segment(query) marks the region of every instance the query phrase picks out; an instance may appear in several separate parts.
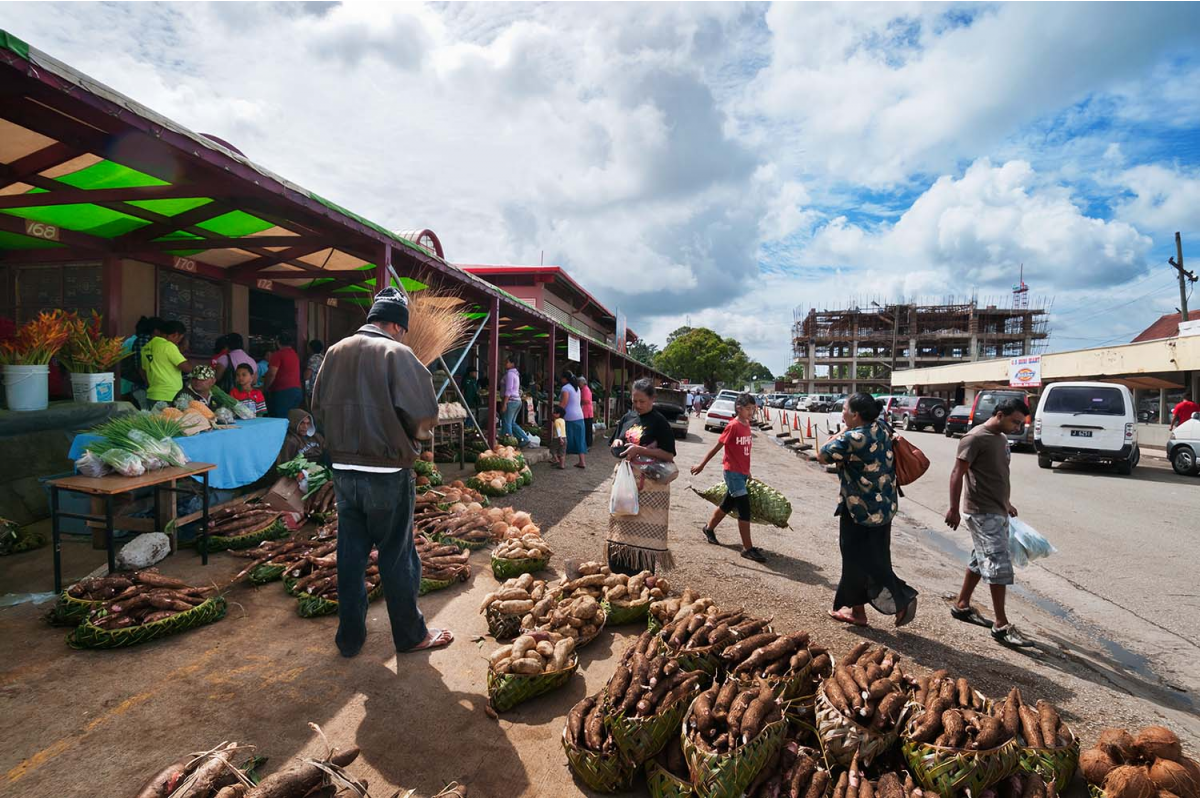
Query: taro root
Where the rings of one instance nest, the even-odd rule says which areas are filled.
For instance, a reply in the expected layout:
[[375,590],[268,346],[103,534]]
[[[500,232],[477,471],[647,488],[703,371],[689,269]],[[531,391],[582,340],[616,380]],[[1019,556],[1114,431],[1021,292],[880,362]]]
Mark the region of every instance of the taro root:
[[1106,750],[1096,747],[1082,752],[1080,756],[1079,767],[1088,783],[1102,787],[1107,776],[1117,765]]
[[1180,740],[1174,732],[1162,726],[1150,726],[1143,729],[1134,740],[1134,746],[1137,751],[1148,763],[1157,758],[1178,761],[1182,756],[1182,750]]
[[1145,798],[1157,796],[1157,790],[1150,778],[1148,769],[1143,766],[1132,766],[1126,765],[1117,767],[1109,773],[1103,786],[1104,794],[1109,797],[1130,798]]

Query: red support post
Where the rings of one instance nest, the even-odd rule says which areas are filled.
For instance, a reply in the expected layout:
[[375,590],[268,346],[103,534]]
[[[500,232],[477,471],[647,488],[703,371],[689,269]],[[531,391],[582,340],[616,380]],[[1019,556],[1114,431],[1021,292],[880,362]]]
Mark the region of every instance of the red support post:
[[556,365],[556,340],[557,326],[552,322],[549,327],[546,389],[549,405],[547,421],[547,431],[546,444],[550,443],[552,436],[552,428],[553,424],[552,409],[558,402],[559,395],[557,378],[555,373]]
[[111,336],[116,336],[120,334],[122,307],[121,301],[122,295],[122,276],[121,259],[113,255],[107,255],[102,262],[102,284],[104,325],[104,334]]
[[503,391],[500,385],[499,364],[500,312],[499,297],[493,297],[490,321],[489,362],[489,378],[491,388],[489,398],[491,405],[488,430],[489,445],[493,450],[497,444],[497,401],[502,399]]
[[606,359],[605,382],[604,418],[606,427],[610,427],[615,422],[611,419],[610,412],[610,404],[609,399],[612,395],[613,381],[611,350],[605,349],[605,355]]

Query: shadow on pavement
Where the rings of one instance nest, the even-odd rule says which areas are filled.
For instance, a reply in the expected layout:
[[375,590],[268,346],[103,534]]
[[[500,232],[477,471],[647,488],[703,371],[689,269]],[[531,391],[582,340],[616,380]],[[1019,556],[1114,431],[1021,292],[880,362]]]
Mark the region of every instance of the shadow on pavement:
[[1127,476],[1118,475],[1112,466],[1100,464],[1074,463],[1056,463],[1053,469],[1046,472],[1059,473],[1084,473],[1105,479],[1128,481],[1139,481],[1170,484],[1198,486],[1200,482],[1197,478],[1177,475],[1165,461],[1162,466],[1149,466],[1144,460]]

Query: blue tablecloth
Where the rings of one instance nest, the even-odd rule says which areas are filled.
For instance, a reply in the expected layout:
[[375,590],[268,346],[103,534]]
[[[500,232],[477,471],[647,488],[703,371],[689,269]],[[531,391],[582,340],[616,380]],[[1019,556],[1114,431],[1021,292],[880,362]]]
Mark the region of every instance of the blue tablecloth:
[[[277,460],[287,432],[287,419],[260,418],[251,420],[238,420],[235,428],[207,432],[187,437],[175,438],[189,461],[212,463],[217,467],[209,474],[210,486],[219,489],[233,489],[252,483],[268,472]],[[78,434],[73,441],[69,456],[73,461],[83,455],[85,446],[99,437],[88,434]]]

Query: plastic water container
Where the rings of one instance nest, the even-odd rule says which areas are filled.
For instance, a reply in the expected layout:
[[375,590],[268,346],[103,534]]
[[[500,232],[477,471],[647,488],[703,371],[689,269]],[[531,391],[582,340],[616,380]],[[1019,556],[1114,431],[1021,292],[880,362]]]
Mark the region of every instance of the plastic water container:
[[114,401],[114,372],[99,373],[71,374],[71,380],[74,398],[76,402],[87,403],[108,403]]
[[48,408],[48,389],[49,365],[3,365],[3,375],[8,408],[13,411],[38,411]]

